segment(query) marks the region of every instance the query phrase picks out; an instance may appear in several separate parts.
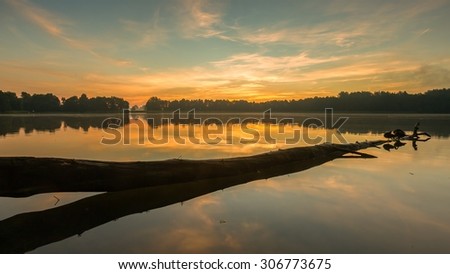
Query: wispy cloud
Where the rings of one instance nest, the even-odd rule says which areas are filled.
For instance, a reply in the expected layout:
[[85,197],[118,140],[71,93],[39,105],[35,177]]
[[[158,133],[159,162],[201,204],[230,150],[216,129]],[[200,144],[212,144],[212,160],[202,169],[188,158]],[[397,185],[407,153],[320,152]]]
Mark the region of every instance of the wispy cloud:
[[50,34],[59,37],[63,37],[63,31],[61,25],[67,22],[45,10],[33,5],[25,0],[8,0],[7,2],[14,7],[19,11],[26,17],[35,23],[44,30]]
[[168,31],[161,25],[160,18],[160,9],[157,9],[153,14],[152,18],[148,21],[142,22],[126,19],[121,19],[120,21],[124,29],[124,30],[137,36],[138,40],[137,45],[140,47],[154,46],[163,43],[168,37]]
[[210,11],[211,7],[209,2],[204,0],[193,0],[189,1],[183,1],[188,7],[193,20],[196,25],[202,28],[211,28],[215,24],[220,23],[220,15],[216,12],[211,10]]
[[378,38],[372,37],[374,28],[367,23],[361,22],[357,25],[353,24],[351,25],[347,22],[337,21],[335,22],[327,22],[312,26],[303,26],[291,27],[275,26],[264,28],[260,28],[256,30],[243,27],[236,31],[236,35],[231,37],[235,40],[258,45],[269,45],[273,44],[284,45],[289,45],[318,46],[322,47],[330,45],[345,48],[353,46],[363,46],[372,45],[387,40],[388,31],[384,30],[378,30]]
[[321,58],[310,58],[306,52],[303,52],[299,54],[290,56],[277,56],[279,57],[263,55],[257,53],[249,54],[242,54],[234,55],[227,59],[219,61],[213,62],[212,63],[215,67],[221,70],[239,71],[240,74],[244,71],[249,71],[279,72],[288,71],[299,68],[306,67],[318,64],[333,62],[341,59],[337,57]]
[[193,98],[203,97],[207,94],[213,94],[219,98],[228,98],[232,99],[245,98],[255,100],[290,98],[301,98],[306,95],[302,91],[313,91],[329,95],[337,86],[351,89],[353,84],[363,80],[369,83],[372,87],[381,89],[388,84],[376,80],[382,78],[386,79],[384,75],[409,74],[419,68],[415,65],[404,61],[390,60],[392,56],[388,54],[360,55],[346,57],[312,58],[306,53],[301,53],[296,55],[275,57],[258,54],[247,54],[233,55],[226,59],[213,62],[208,66],[178,69],[156,73],[149,73],[114,77],[115,81],[111,82],[110,77],[99,75],[90,75],[87,80],[90,84],[102,89],[128,88],[133,96],[142,96],[142,92],[154,95],[164,90],[164,98],[176,98],[181,96]]
[[26,0],[7,0],[7,2],[26,18],[47,33],[55,37],[70,47],[76,49],[84,51],[98,58],[118,66],[126,66],[131,64],[131,61],[127,60],[110,57],[99,53],[93,49],[93,48],[88,42],[77,39],[68,34],[67,28],[73,24],[57,15],[35,5]]
[[[446,0],[436,0],[424,1],[417,0],[409,2],[404,6],[404,8],[399,10],[400,15],[404,17],[414,18],[424,13],[437,9],[446,5],[448,5],[448,1]],[[397,9],[401,4],[395,6]]]
[[424,65],[419,67],[413,74],[414,78],[422,85],[430,87],[445,87],[449,85],[450,81],[450,70],[440,66],[436,65]]
[[[336,58],[311,58],[306,52],[301,54],[276,57],[259,54],[250,54],[234,55],[222,60],[212,62],[208,65],[187,68],[169,69],[158,72],[142,72],[138,74],[106,74],[99,72],[72,77],[68,74],[65,81],[70,83],[71,90],[79,90],[94,95],[126,94],[126,99],[133,104],[142,104],[151,96],[158,96],[166,99],[187,98],[218,98],[258,100],[297,98],[314,95],[331,95],[340,90],[361,90],[361,84],[367,90],[399,90],[418,91],[432,84],[445,84],[449,77],[448,70],[434,66],[420,66],[413,62],[395,60],[391,54],[387,53],[368,55],[359,55]],[[40,75],[57,76],[58,71],[39,71]],[[50,87],[50,83],[41,82],[41,87]],[[30,68],[30,72],[36,71]]]
[[433,31],[429,28],[427,28],[425,29],[419,30],[417,33],[417,37],[420,37],[430,32],[431,31]]
[[219,2],[207,0],[182,0],[180,6],[181,10],[179,12],[181,27],[183,34],[188,38],[202,37],[205,38],[216,36],[220,36],[223,32],[220,28],[222,22],[221,3]]
[[[321,2],[309,1],[306,6],[312,10],[298,8],[292,11],[290,7],[281,8],[272,14],[271,5],[258,5],[258,1],[234,6],[234,1],[192,0],[163,1],[131,7],[143,9],[135,13],[119,12],[93,18],[87,18],[93,14],[85,14],[86,18],[93,20],[104,20],[96,29],[76,20],[81,10],[68,11],[64,14],[56,13],[51,4],[28,0],[3,0],[13,8],[15,17],[0,26],[0,30],[10,34],[12,43],[0,45],[1,54],[15,53],[10,62],[0,69],[3,83],[15,83],[18,91],[25,82],[54,92],[80,90],[96,95],[118,94],[134,103],[141,104],[151,95],[171,99],[183,97],[198,98],[206,97],[255,100],[297,98],[314,95],[331,95],[340,90],[367,90],[388,89],[418,91],[434,86],[444,86],[448,81],[449,62],[442,33],[443,11],[432,13],[447,2],[443,0],[420,1],[416,0],[396,2],[388,1],[375,1],[341,0]],[[32,60],[19,57],[13,46],[18,41],[22,48],[33,49]],[[23,23],[35,26],[31,35]],[[128,54],[134,58],[134,62],[122,57]],[[224,44],[216,39],[228,40]]]
[[[437,9],[446,3],[442,0],[436,0],[427,2],[420,1],[398,2],[369,3],[369,2],[354,1],[350,4],[346,1],[334,1],[328,6],[328,11],[333,19],[319,23],[310,25],[301,25],[295,26],[295,18],[288,22],[276,22],[270,26],[259,27],[257,28],[243,27],[239,28],[231,38],[237,41],[243,41],[252,44],[266,45],[271,44],[312,45],[334,45],[340,47],[362,47],[371,46],[390,41],[394,38],[398,36],[398,32],[409,25],[414,22],[415,18],[427,12]],[[420,35],[427,33],[430,29],[426,28]],[[341,15],[335,18],[337,13]]]

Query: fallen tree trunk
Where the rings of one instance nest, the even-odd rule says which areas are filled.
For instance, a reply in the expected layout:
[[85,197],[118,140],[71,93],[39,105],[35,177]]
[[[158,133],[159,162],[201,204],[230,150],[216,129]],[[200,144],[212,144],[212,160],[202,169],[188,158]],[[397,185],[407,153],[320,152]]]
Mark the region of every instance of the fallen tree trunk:
[[338,157],[348,153],[354,153],[358,150],[383,144],[387,141],[375,141],[347,144],[323,144],[314,146],[285,149],[252,156],[221,159],[201,160],[186,160],[176,159],[161,161],[137,162],[114,162],[79,160],[55,158],[15,157],[0,157],[0,196],[17,197],[24,197],[40,193],[57,192],[108,192],[170,184],[190,182],[209,179],[230,177],[241,174],[262,171],[276,165],[284,165],[294,162],[305,163],[323,158]]
[[[343,147],[334,145],[323,145],[293,150],[296,154],[313,153],[297,160],[288,161],[283,164],[275,164],[275,162],[261,170],[251,170],[247,172],[235,173],[225,177],[204,179],[188,182],[181,182],[169,184],[161,184],[157,186],[104,193],[82,199],[69,204],[45,210],[18,214],[4,220],[0,221],[0,253],[24,253],[45,245],[68,238],[75,235],[79,235],[88,230],[128,215],[151,210],[172,204],[186,201],[209,193],[260,179],[265,179],[273,177],[302,171],[342,157],[361,158],[370,158],[374,156],[349,150],[347,144]],[[356,148],[369,147],[379,143],[364,143],[356,144]],[[354,156],[343,156],[349,152],[358,154]],[[282,153],[277,151],[272,153]]]

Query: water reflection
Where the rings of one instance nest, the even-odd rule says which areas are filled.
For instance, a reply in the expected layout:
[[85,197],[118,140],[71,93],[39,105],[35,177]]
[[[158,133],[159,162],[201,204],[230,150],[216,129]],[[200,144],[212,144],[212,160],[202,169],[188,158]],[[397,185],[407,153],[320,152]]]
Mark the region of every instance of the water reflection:
[[[450,253],[450,170],[448,166],[450,151],[450,115],[360,115],[352,114],[350,119],[341,129],[348,142],[383,139],[385,130],[400,128],[410,132],[417,122],[421,120],[421,130],[429,132],[433,138],[425,143],[416,142],[417,151],[410,140],[396,150],[373,149],[369,152],[379,158],[373,159],[337,159],[304,171],[245,183],[222,191],[195,186],[191,189],[147,189],[142,193],[129,192],[130,197],[111,196],[102,193],[91,200],[79,200],[80,196],[68,198],[58,193],[41,194],[24,199],[0,198],[0,215],[5,222],[0,226],[8,230],[5,238],[23,237],[31,243],[18,246],[17,252],[34,249],[33,253],[229,253]],[[173,142],[159,145],[149,144],[139,145],[136,121],[147,123],[149,116],[131,117],[129,125],[131,130],[130,145],[105,146],[99,143],[105,135],[98,122],[90,122],[90,117],[73,118],[47,115],[43,118],[25,118],[26,122],[0,116],[1,132],[8,135],[0,138],[0,156],[42,156],[120,161],[148,161],[180,158],[187,159],[223,158],[256,154],[284,148],[284,144],[217,144],[181,145]],[[214,192],[186,201],[196,191],[210,191]],[[288,123],[284,129],[288,135],[299,126]],[[69,222],[74,211],[74,231],[64,226]],[[232,179],[221,187],[238,184],[240,179]],[[5,244],[5,252],[13,252],[14,246]],[[160,130],[171,125],[155,125],[154,130]],[[319,136],[325,134],[325,128],[313,132]],[[142,198],[137,201],[142,207],[134,204],[134,195]],[[303,119],[311,115],[299,115],[298,119]],[[54,195],[62,201],[53,206],[56,201]],[[150,210],[142,215],[132,213]],[[120,209],[121,199],[127,201]],[[19,225],[18,220],[31,225]],[[24,232],[20,237],[13,231]],[[260,125],[248,124],[257,129]],[[304,142],[295,146],[307,146]]]
[[91,128],[95,128],[97,129],[106,127],[108,125],[103,123],[104,119],[111,118],[119,119],[126,122],[130,120],[123,120],[121,114],[115,115],[0,115],[0,136],[5,136],[9,134],[18,134],[20,130],[24,130],[25,134],[30,134],[34,132],[54,132],[63,128],[69,128],[78,130],[81,129],[86,132]]
[[[172,204],[182,202],[212,192],[256,180],[268,178],[301,171],[317,166],[334,159],[347,157],[334,154],[323,157],[318,157],[282,165],[275,165],[263,170],[257,170],[223,178],[196,181],[188,183],[175,183],[159,186],[106,193],[82,199],[73,203],[55,208],[42,211],[25,213],[13,216],[0,222],[0,253],[23,253],[53,242],[59,241],[74,235],[80,235],[87,230],[128,215],[158,208]],[[366,158],[371,155],[363,154],[358,156],[350,156],[354,157]]]
[[4,136],[8,134],[15,134],[19,133],[22,128],[26,134],[32,133],[34,130],[39,131],[54,132],[61,128],[61,118],[59,117],[51,116],[47,117],[43,116],[3,116],[3,114],[0,118],[0,136]]
[[[397,140],[390,143],[383,144],[383,148],[388,151],[395,150],[397,150],[402,147],[406,145],[408,141],[403,141]],[[409,141],[414,150],[418,150],[418,142],[426,142],[430,140],[432,138],[426,138],[428,139],[411,140]]]
[[[415,124],[419,121],[423,126],[423,130],[428,132],[437,137],[450,137],[450,127],[442,127],[442,124],[450,123],[450,115],[445,114],[439,115],[431,114],[412,114],[406,115],[396,114],[392,115],[388,114],[344,114],[334,113],[333,121],[337,121],[340,117],[349,117],[349,119],[344,123],[340,129],[343,133],[358,134],[365,134],[372,133],[376,134],[383,133],[388,129],[394,127],[412,131]],[[216,114],[213,113],[209,114],[196,114],[195,118],[187,116],[184,120],[173,119],[172,114],[150,114],[138,116],[139,119],[146,120],[149,125],[156,128],[169,124],[177,124],[186,125],[199,124],[208,125],[212,124],[231,125],[240,123],[245,124],[270,123],[275,120],[278,125],[301,125],[308,126],[317,120],[310,118],[316,118],[322,121],[326,119],[324,113],[299,114],[293,113],[288,113],[282,114],[272,113],[269,119],[264,118],[264,113],[256,113],[226,114],[222,113]]]
[[[350,117],[340,129],[344,133],[358,134],[379,133],[383,133],[387,129],[395,127],[408,130],[412,130],[414,125],[419,121],[423,126],[423,130],[428,132],[436,137],[450,137],[450,127],[442,127],[442,124],[450,124],[450,115],[422,114],[401,115],[375,114],[334,114],[334,120],[344,117]],[[22,128],[28,134],[34,131],[54,132],[64,127],[75,129],[81,129],[86,132],[91,128],[104,128],[108,125],[103,122],[109,118],[120,119],[126,125],[130,122],[128,114],[125,117],[119,114],[113,115],[68,115],[0,115],[0,136],[5,136],[8,134],[18,134]],[[200,123],[206,125],[219,124],[255,124],[267,121],[263,119],[263,114],[259,113],[223,114],[225,113],[213,114],[215,113],[207,114],[196,114],[195,119],[189,116],[184,120],[173,119],[173,114],[139,114],[131,116],[131,123],[139,123],[138,120],[146,124],[151,127],[156,128],[170,124],[174,125],[194,125]],[[280,114],[271,114],[271,119],[276,120],[278,124],[303,125],[308,126],[308,121],[312,118],[316,118],[324,121],[326,116],[322,113],[310,114],[298,114],[294,113]]]

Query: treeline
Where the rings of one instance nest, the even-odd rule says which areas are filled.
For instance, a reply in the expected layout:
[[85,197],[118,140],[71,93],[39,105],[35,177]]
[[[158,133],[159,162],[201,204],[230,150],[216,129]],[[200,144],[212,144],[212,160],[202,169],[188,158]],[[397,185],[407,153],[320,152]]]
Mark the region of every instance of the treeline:
[[115,97],[96,97],[88,98],[84,93],[80,97],[74,96],[66,99],[64,98],[60,99],[52,93],[42,94],[34,94],[32,95],[26,92],[22,92],[19,98],[14,92],[4,92],[0,90],[0,113],[11,112],[30,112],[34,113],[53,112],[72,112],[76,113],[97,112],[118,112],[129,108],[129,103],[121,98]]
[[[200,112],[259,112],[270,109],[274,112],[321,112],[326,108],[332,108],[340,112],[365,112],[404,113],[450,113],[450,89],[434,89],[423,93],[415,94],[404,92],[368,92],[364,91],[358,92],[342,92],[337,96],[317,97],[295,100],[275,100],[263,102],[251,102],[244,100],[219,100],[201,99],[189,100],[185,99],[168,101],[155,97],[150,98],[144,106],[146,111],[153,112],[171,112],[176,110],[187,111],[194,109]],[[51,93],[30,95],[26,92],[22,92],[19,98],[14,92],[4,92],[0,90],[0,113],[11,112],[63,112],[76,113],[99,112],[118,112],[129,108],[129,103],[122,98],[114,97],[96,97],[88,98],[84,93],[79,97],[75,96],[60,99]]]
[[316,97],[297,100],[276,100],[264,102],[251,102],[243,100],[203,100],[199,99],[193,100],[163,100],[157,97],[150,98],[145,105],[145,109],[150,112],[159,112],[163,111],[170,112],[179,109],[182,111],[188,111],[192,109],[205,112],[261,112],[270,109],[274,112],[322,112],[326,108],[333,108],[337,111],[342,112],[358,112],[403,113],[450,113],[450,89],[434,89],[424,93],[414,94],[410,94],[406,92],[368,92],[364,91],[358,92],[341,92],[338,96],[324,97]]

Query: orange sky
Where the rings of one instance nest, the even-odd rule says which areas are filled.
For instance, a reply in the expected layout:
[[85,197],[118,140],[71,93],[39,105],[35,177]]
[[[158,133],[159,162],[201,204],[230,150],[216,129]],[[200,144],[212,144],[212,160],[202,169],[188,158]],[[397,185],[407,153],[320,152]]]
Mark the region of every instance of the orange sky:
[[7,91],[38,93],[51,92],[61,97],[86,93],[90,96],[120,96],[134,104],[142,105],[151,95],[165,99],[202,98],[246,99],[258,101],[272,99],[296,99],[305,97],[334,95],[341,91],[376,90],[420,92],[428,89],[450,87],[450,44],[447,27],[450,23],[450,3],[444,0],[420,1],[284,1],[234,1],[178,0],[131,3],[120,1],[110,1],[107,6],[89,1],[60,1],[2,0],[0,4],[0,90]]

